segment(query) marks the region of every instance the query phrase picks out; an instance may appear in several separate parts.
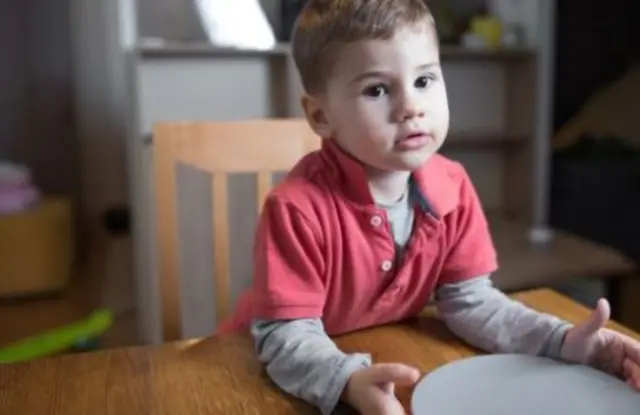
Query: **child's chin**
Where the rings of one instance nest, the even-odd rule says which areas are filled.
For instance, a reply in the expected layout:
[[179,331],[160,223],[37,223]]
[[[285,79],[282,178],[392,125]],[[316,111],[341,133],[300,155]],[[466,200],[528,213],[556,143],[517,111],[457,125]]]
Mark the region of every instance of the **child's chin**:
[[407,170],[415,170],[423,166],[429,159],[434,153],[421,151],[419,152],[415,152],[403,154],[398,158],[398,169]]

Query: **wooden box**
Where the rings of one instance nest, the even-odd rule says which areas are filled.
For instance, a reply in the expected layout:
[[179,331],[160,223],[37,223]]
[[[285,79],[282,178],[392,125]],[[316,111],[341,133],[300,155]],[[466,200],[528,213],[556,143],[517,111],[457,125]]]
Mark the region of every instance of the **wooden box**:
[[27,296],[57,291],[67,286],[71,277],[74,263],[73,218],[70,202],[64,198],[54,197],[44,197],[36,206],[24,212],[0,215],[0,298]]

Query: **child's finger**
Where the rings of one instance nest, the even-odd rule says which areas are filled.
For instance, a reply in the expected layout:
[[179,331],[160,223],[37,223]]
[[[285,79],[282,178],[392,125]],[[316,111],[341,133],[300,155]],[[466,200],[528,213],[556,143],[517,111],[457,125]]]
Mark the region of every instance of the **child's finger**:
[[393,396],[388,396],[387,400],[385,401],[384,412],[385,415],[405,415],[406,413],[400,402]]
[[395,384],[391,382],[389,382],[381,385],[383,391],[388,394],[394,394],[395,392]]
[[596,307],[586,319],[573,329],[580,333],[581,337],[586,338],[592,335],[605,326],[610,317],[610,306],[607,300],[602,298],[598,302]]
[[366,414],[385,415],[405,415],[405,412],[400,403],[394,396],[386,393],[382,390],[374,388],[373,393],[370,397],[370,403],[371,407],[366,408],[367,410]]
[[640,392],[640,381],[638,381],[632,378],[628,378],[630,379],[627,379],[626,384],[633,389],[638,392]]
[[637,341],[627,336],[622,336],[625,351],[625,355],[630,359],[634,361],[640,367],[640,342]]
[[410,385],[415,383],[418,379],[421,373],[416,369],[403,364],[395,363],[384,363],[382,364],[377,364],[367,369],[369,373],[370,381],[375,384],[395,383],[403,385]]
[[633,360],[629,358],[625,358],[623,362],[623,373],[624,377],[629,385],[640,391],[640,365]]

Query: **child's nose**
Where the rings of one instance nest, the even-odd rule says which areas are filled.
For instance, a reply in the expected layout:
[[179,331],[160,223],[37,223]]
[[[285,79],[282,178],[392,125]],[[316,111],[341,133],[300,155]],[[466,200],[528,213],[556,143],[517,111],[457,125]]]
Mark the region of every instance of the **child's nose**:
[[403,122],[414,118],[418,118],[424,116],[424,110],[423,106],[420,101],[412,94],[407,94],[400,99],[396,109],[396,115],[395,117],[397,122]]

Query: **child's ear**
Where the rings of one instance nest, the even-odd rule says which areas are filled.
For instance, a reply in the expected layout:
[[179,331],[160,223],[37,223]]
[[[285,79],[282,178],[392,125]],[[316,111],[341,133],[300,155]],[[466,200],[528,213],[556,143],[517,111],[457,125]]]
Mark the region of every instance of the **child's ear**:
[[304,94],[301,99],[301,104],[305,114],[305,116],[310,126],[315,133],[322,138],[329,138],[333,135],[331,127],[320,99],[307,94]]

